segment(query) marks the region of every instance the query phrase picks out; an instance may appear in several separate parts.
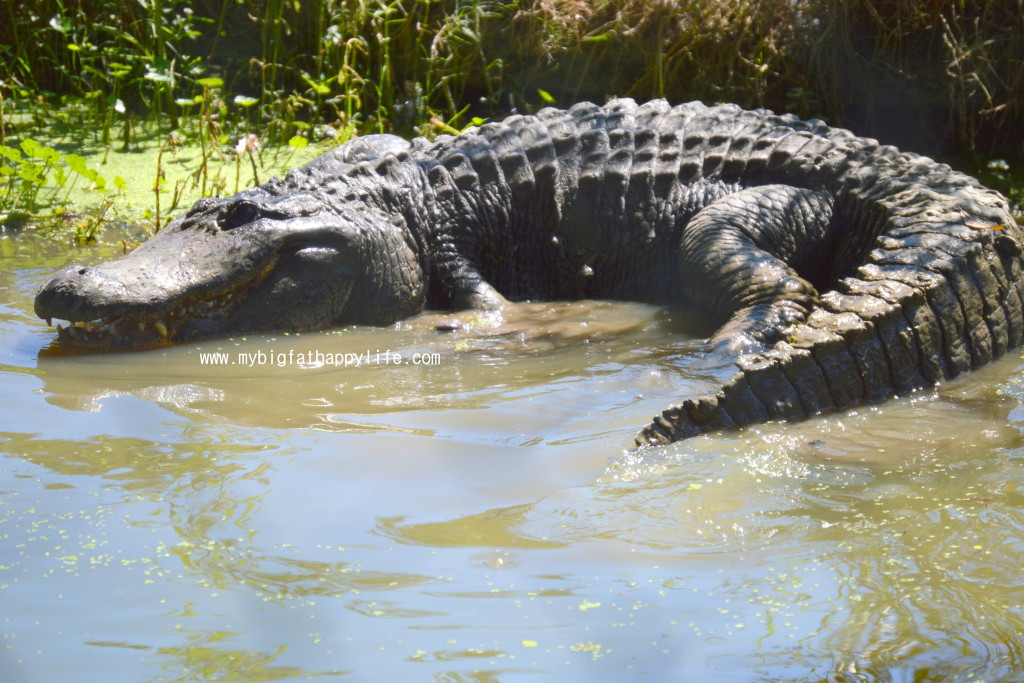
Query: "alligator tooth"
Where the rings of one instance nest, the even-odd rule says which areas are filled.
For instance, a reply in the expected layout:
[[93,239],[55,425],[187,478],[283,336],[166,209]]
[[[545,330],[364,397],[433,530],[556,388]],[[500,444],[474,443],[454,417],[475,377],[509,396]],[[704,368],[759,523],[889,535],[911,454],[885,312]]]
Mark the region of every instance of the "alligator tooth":
[[168,337],[168,331],[166,326],[163,321],[158,320],[154,323],[154,327],[161,337],[165,339]]
[[139,331],[145,331],[146,324],[144,321],[140,321],[136,324],[138,325]]
[[76,321],[72,323],[72,326],[76,328],[83,328],[86,326],[86,322],[82,321]]
[[45,319],[48,326],[51,326],[52,324],[52,318],[48,317]]

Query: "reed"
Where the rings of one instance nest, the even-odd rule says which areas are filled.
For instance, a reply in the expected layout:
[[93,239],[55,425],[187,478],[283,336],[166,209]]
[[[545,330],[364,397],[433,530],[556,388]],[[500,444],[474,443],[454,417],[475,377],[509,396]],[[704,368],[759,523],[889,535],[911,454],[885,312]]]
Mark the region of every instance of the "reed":
[[900,74],[923,83],[954,118],[958,142],[968,149],[1019,144],[1024,92],[1024,0],[924,3],[914,0],[527,0],[507,4],[490,0],[247,0],[225,3],[160,0],[127,4],[109,0],[40,0],[34,12],[16,12],[13,3],[3,3],[7,22],[0,22],[0,99],[80,104],[108,142],[112,126],[122,124],[122,137],[130,142],[133,120],[170,130],[181,127],[179,102],[203,95],[203,78],[222,77],[226,99],[237,95],[254,100],[252,108],[230,107],[220,125],[255,127],[265,141],[282,143],[322,122],[353,132],[385,131],[430,132],[430,119],[455,120],[468,104],[476,116],[543,104],[536,91],[542,88],[561,103],[618,95],[735,101],[746,106],[769,106],[842,121],[845,106],[865,82]]
[[[226,188],[227,176],[210,174],[211,160],[227,161],[238,185],[243,159],[231,149],[252,134],[275,156],[292,153],[294,140],[344,139],[367,132],[434,135],[519,110],[618,96],[736,102],[747,107],[768,107],[870,130],[871,117],[856,115],[856,104],[882,96],[878,83],[918,94],[929,112],[938,112],[953,149],[982,158],[1005,157],[1017,168],[1024,162],[1024,0],[925,2],[906,0],[471,0],[236,0],[229,2],[170,0],[124,3],[113,0],[37,0],[31,12],[17,10],[18,2],[0,3],[0,144],[15,149],[24,139],[60,134],[110,150],[117,140],[123,149],[137,149],[144,138],[164,140],[172,133],[184,144],[201,148],[193,183],[205,194]],[[9,180],[21,170],[18,161],[0,156],[7,190],[26,197],[36,190]],[[253,181],[259,175],[249,152]]]

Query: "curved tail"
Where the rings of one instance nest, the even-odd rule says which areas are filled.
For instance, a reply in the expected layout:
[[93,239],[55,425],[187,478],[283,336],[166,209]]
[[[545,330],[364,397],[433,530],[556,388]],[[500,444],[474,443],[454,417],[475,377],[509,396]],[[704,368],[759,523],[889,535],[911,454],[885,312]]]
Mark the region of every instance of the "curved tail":
[[[1024,235],[1011,216],[1002,197],[948,168],[927,160],[919,175],[873,185],[849,182],[837,192],[837,204],[872,205],[875,211],[856,211],[883,217],[874,248],[853,276],[840,279],[833,290],[822,295],[805,320],[783,329],[783,339],[764,352],[741,355],[736,359],[737,371],[715,395],[686,400],[665,410],[636,435],[637,446],[667,443],[710,431],[741,426],[770,419],[794,419],[904,395],[992,361],[1024,341],[1024,281],[1021,258]],[[914,156],[900,158],[914,170]]]

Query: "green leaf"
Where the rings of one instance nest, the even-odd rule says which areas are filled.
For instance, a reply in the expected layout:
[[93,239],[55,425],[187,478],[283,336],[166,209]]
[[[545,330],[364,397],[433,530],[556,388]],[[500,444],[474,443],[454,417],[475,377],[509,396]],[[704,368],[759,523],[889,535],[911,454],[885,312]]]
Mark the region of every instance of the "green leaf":
[[288,140],[288,145],[297,150],[305,148],[309,143],[307,139],[301,136],[294,136]]
[[305,73],[301,73],[301,76],[306,83],[318,94],[323,96],[330,94],[330,88],[327,82],[317,82]]
[[36,152],[36,156],[46,163],[49,163],[59,161],[61,154],[49,146],[40,146]]
[[120,191],[124,192],[127,188],[127,184],[125,180],[120,176],[114,176],[113,181],[114,186]]
[[538,94],[545,103],[550,104],[556,104],[556,100],[551,94],[544,90],[538,88],[537,90]]
[[20,150],[4,145],[0,145],[0,155],[9,159],[16,162],[21,160],[22,156]]
[[79,174],[84,176],[88,171],[87,165],[85,159],[79,155],[74,153],[70,153],[65,156],[65,161],[71,170]]
[[243,108],[247,108],[257,103],[259,99],[248,96],[242,95],[237,95],[233,100],[235,104]]
[[22,165],[18,170],[17,175],[24,180],[32,184],[39,186],[44,185],[45,179],[40,175],[37,165]]
[[20,143],[21,150],[25,153],[26,156],[33,157],[37,156],[42,146],[38,142],[31,138],[27,138]]
[[223,79],[216,77],[206,77],[197,80],[197,83],[201,86],[205,88],[210,88],[210,89],[223,87],[224,83]]

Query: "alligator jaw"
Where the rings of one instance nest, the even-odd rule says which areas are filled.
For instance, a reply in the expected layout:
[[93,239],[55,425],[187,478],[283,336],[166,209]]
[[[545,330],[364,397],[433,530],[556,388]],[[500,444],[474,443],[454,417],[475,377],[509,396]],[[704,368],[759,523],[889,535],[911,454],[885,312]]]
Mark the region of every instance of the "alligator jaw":
[[[172,304],[158,314],[150,312],[133,312],[129,306],[122,310],[89,319],[68,321],[66,325],[56,324],[58,343],[65,346],[100,349],[118,349],[155,347],[179,341],[178,336],[186,322],[201,319],[220,319],[228,317],[246,297],[250,291],[264,279],[274,266],[276,259],[272,259],[265,268],[254,276],[231,289],[219,293],[186,297]],[[49,325],[54,317],[64,321],[59,312],[46,311],[44,317]]]
[[71,322],[66,325],[57,324],[58,340],[61,344],[100,348],[129,346],[133,347],[171,343],[185,319],[224,317],[235,302],[233,292],[219,298],[183,304],[175,307],[159,317],[153,315],[113,314],[93,320]]

